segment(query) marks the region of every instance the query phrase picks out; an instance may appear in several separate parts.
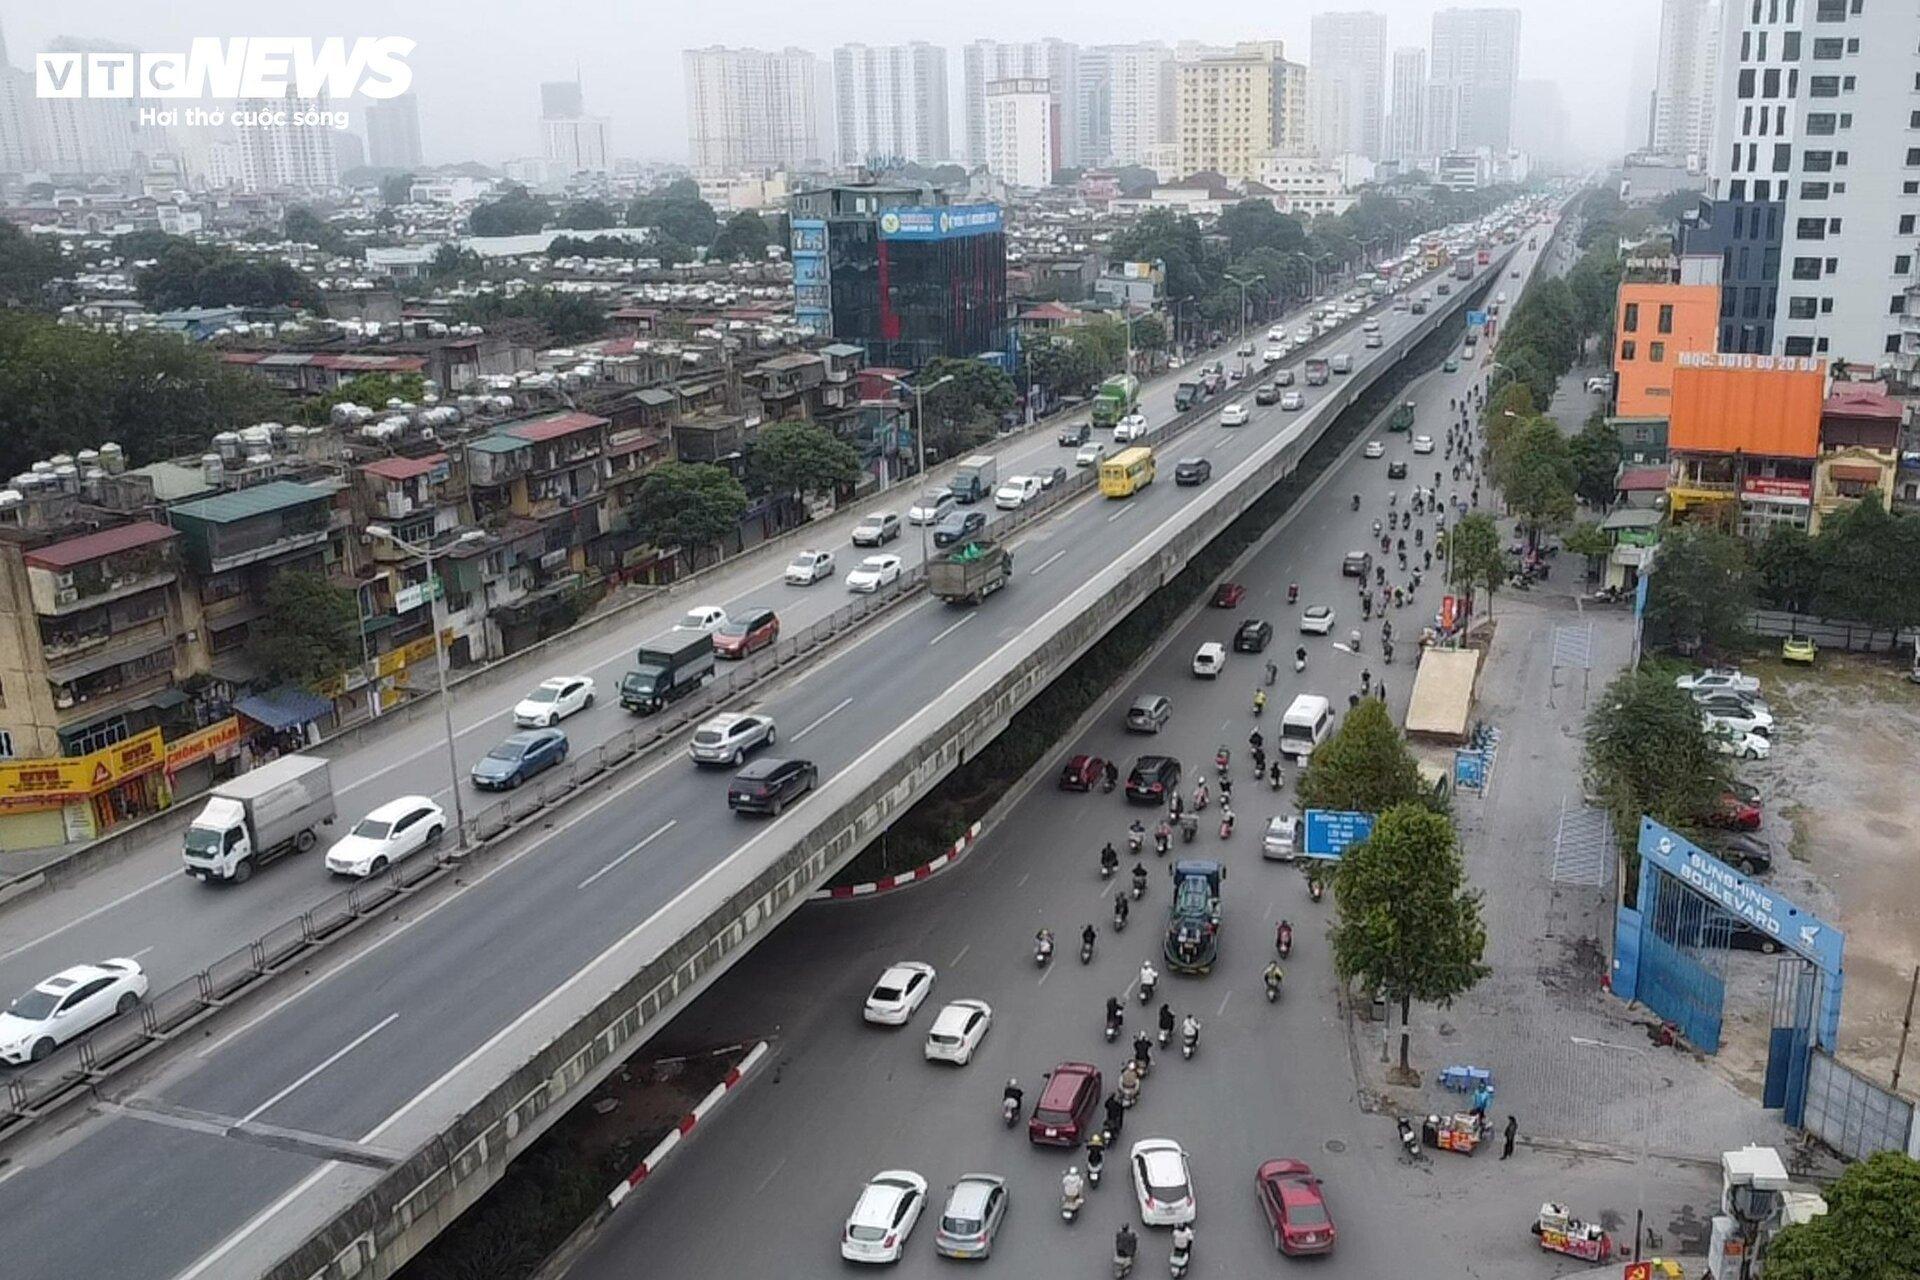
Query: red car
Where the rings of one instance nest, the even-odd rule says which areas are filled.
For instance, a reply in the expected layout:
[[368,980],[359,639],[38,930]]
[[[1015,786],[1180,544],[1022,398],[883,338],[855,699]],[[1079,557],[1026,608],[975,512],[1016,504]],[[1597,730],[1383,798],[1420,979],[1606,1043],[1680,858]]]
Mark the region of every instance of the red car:
[[1103,1095],[1103,1078],[1099,1069],[1087,1063],[1062,1062],[1049,1076],[1029,1119],[1029,1141],[1035,1145],[1077,1147],[1091,1131],[1093,1115]]
[[1337,1233],[1327,1208],[1319,1180],[1304,1161],[1277,1158],[1260,1164],[1256,1177],[1256,1192],[1271,1229],[1277,1250],[1289,1255],[1331,1252]]
[[748,606],[733,614],[713,632],[712,639],[715,656],[724,659],[743,659],[755,651],[773,645],[779,636],[779,621],[773,610],[764,607]]
[[1762,825],[1763,813],[1758,791],[1744,784],[1734,784],[1721,794],[1715,811],[1707,820],[1713,826],[1744,831],[1755,831]]
[[1246,593],[1246,588],[1241,584],[1226,581],[1217,587],[1211,600],[1212,607],[1229,609],[1237,607]]
[[1079,754],[1070,758],[1063,767],[1058,783],[1060,790],[1088,792],[1092,790],[1103,778],[1106,762],[1101,758],[1093,755]]

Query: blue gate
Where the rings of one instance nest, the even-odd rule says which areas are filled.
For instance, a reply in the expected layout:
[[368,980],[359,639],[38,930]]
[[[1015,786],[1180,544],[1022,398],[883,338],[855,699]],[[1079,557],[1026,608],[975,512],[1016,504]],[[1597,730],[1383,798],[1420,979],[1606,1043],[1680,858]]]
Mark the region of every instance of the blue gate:
[[1821,974],[1814,965],[1798,956],[1787,956],[1778,961],[1769,1043],[1769,1053],[1763,1085],[1763,1106],[1783,1109],[1786,1122],[1799,1127],[1803,1122],[1811,1045],[1814,1038],[1814,1023],[1820,1003]]
[[1717,964],[1729,932],[1723,917],[1711,912],[1701,897],[1677,881],[1642,864],[1642,903],[1652,896],[1651,910],[1643,910],[1637,996],[1663,1019],[1675,1023],[1689,1042],[1708,1054],[1718,1052],[1725,985]]

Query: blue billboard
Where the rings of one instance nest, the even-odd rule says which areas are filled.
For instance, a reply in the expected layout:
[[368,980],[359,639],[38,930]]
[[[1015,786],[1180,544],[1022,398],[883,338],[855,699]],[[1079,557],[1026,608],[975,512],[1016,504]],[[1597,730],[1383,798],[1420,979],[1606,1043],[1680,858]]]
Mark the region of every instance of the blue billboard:
[[815,219],[794,219],[791,224],[791,257],[794,273],[794,308],[796,325],[803,329],[824,336],[831,333],[831,301],[826,221]]
[[1348,846],[1365,841],[1370,835],[1376,818],[1373,814],[1355,811],[1334,811],[1309,808],[1304,813],[1304,855],[1310,857],[1338,859]]
[[1472,329],[1477,331],[1485,328],[1488,319],[1487,312],[1483,310],[1468,310],[1466,317],[1468,326]]
[[1487,756],[1484,750],[1457,747],[1454,752],[1454,784],[1457,789],[1479,791],[1485,788]]
[[947,206],[905,206],[884,210],[877,219],[881,240],[927,241],[1000,232],[1004,227],[1001,207],[994,204]]
[[1772,889],[1750,879],[1663,825],[1643,816],[1638,845],[1641,857],[1719,906],[1730,915],[1813,961],[1830,975],[1841,972],[1844,943],[1844,933]]

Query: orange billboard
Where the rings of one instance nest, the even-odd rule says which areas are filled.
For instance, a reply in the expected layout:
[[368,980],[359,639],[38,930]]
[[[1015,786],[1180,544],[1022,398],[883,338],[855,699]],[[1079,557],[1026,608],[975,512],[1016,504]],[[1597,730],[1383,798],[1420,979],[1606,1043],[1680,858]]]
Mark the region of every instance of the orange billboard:
[[1819,430],[1826,385],[1826,361],[1814,358],[1691,353],[1682,355],[1674,372],[1668,443],[1671,451],[1719,454],[1742,453],[1751,456],[1813,458],[1818,454]]

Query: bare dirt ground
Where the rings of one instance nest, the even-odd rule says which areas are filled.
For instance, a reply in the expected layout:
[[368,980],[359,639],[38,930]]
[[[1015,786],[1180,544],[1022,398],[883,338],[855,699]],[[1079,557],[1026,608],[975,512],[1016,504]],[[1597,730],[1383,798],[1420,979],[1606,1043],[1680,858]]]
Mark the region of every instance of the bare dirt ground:
[[[1777,867],[1768,881],[1785,896],[1845,931],[1845,990],[1839,1050],[1842,1061],[1884,1083],[1891,1074],[1910,985],[1920,960],[1920,739],[1920,687],[1906,681],[1901,666],[1879,659],[1823,651],[1815,668],[1788,667],[1773,659],[1745,664],[1762,679],[1762,694],[1778,721],[1770,760],[1740,765],[1739,772],[1762,789],[1767,809],[1763,834],[1774,844]],[[1763,1075],[1777,957],[1730,952],[1726,972],[1728,995],[1721,1063],[1744,1087],[1757,1093]],[[1908,1092],[1920,1078],[1920,1043],[1909,1043],[1903,1081]]]

